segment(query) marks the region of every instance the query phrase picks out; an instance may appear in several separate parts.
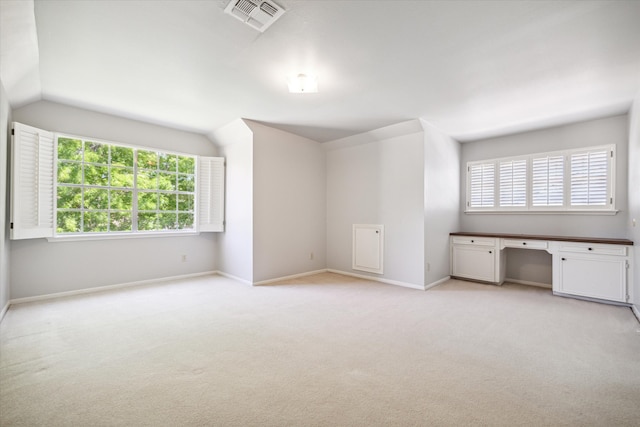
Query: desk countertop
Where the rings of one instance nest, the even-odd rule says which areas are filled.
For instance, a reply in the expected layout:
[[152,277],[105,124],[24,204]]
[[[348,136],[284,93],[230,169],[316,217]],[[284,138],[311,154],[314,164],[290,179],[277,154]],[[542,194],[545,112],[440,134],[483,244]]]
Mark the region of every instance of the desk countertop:
[[562,241],[568,242],[591,243],[595,243],[621,245],[634,245],[633,241],[627,239],[609,238],[582,237],[572,236],[557,236],[520,234],[498,233],[472,232],[453,232],[449,235],[456,236],[469,236],[488,237],[512,239],[533,240]]

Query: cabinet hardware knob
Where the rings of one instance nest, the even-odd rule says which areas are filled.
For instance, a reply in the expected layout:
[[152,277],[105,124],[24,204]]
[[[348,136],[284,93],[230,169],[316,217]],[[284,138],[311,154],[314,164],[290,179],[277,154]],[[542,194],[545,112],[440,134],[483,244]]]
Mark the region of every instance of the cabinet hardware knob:
[[523,245],[526,245],[528,243],[524,242],[523,241]]
[[594,250],[590,247],[587,249],[590,251]]
[[492,252],[493,251],[489,251],[490,255]]
[[567,259],[565,258],[561,258],[562,261],[565,261]]
[[474,240],[471,240],[471,243],[474,243]]

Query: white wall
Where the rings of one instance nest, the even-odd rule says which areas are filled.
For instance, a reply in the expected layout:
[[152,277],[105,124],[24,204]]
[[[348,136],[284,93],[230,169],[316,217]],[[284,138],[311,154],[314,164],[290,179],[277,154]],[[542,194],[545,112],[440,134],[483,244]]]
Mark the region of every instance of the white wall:
[[[215,259],[215,233],[203,233],[197,236],[150,238],[51,243],[43,239],[21,240],[12,241],[10,255],[11,298],[13,299],[172,276],[204,272],[216,270]],[[40,101],[13,111],[13,120],[43,129],[108,140],[201,155],[216,155],[215,146],[204,136],[62,105],[50,102]],[[182,254],[187,255],[188,262],[181,262]]]
[[[627,114],[534,131],[494,138],[462,144],[462,155],[460,172],[461,186],[460,212],[461,218],[461,229],[465,231],[518,233],[532,234],[623,238],[627,237],[628,206],[627,202],[628,136],[628,119]],[[528,154],[600,145],[615,144],[617,157],[616,174],[616,207],[621,211],[616,215],[542,214],[464,214],[466,187],[466,163],[470,161]],[[524,252],[510,253],[507,278],[543,283],[551,283],[550,271],[544,255]]]
[[551,285],[552,281],[552,255],[545,251],[541,250],[531,250],[515,248],[506,248],[505,253],[507,261],[506,266],[506,280],[518,280],[540,284]]
[[95,112],[48,101],[39,101],[15,110],[13,120],[19,122],[47,130],[67,133],[80,136],[99,138],[104,140],[183,152],[190,154],[213,156],[217,153],[216,148],[206,136],[115,116]]
[[10,124],[12,113],[4,87],[0,80],[0,321],[5,308],[7,308],[10,297],[9,272],[10,269],[9,258],[10,247],[8,223],[9,225],[9,204],[7,198],[9,194],[8,189],[9,182],[8,175],[9,168]]
[[621,211],[616,215],[580,215],[572,214],[558,215],[524,214],[464,214],[464,196],[460,200],[461,224],[464,231],[476,231],[518,233],[598,237],[625,238],[627,233],[626,225],[628,216],[627,193],[627,181],[628,131],[627,114],[541,130],[462,144],[461,183],[461,195],[466,193],[466,163],[470,161],[528,154],[608,144],[615,144],[617,156],[616,193],[616,207]]
[[225,199],[225,231],[218,236],[217,247],[217,262],[218,270],[249,283],[253,283],[253,185],[253,133],[242,119],[238,119],[212,133],[210,137],[219,147],[220,155],[226,159]]
[[[637,314],[640,315],[640,91],[635,99],[629,114],[629,151],[628,162],[629,168],[628,201],[629,207],[628,238],[634,241],[634,252],[635,258],[634,263],[635,269],[634,280],[632,284],[633,294],[633,301]],[[632,227],[631,220],[636,219],[636,226]]]
[[[327,155],[327,268],[377,277],[424,287],[424,132],[418,119],[323,144]],[[352,270],[352,224],[383,224],[385,228],[384,263],[384,276]]]
[[422,121],[422,125],[424,129],[424,189],[425,193],[424,204],[425,286],[434,283],[448,276],[450,271],[449,256],[449,233],[460,229],[459,207],[460,193],[459,171],[461,147],[458,142],[426,122]]
[[326,267],[326,182],[325,153],[318,142],[247,120],[246,122],[253,132],[253,270],[253,281],[257,282],[322,269]]

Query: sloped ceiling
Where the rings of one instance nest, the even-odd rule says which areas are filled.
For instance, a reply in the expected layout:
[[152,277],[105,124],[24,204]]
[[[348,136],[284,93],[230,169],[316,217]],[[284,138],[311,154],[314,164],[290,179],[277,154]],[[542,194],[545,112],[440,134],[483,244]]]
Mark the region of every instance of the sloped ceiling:
[[[51,0],[30,2],[2,0],[1,77],[13,107],[39,98],[206,134],[241,116],[323,142],[419,117],[462,141],[520,131],[627,111],[640,86],[640,1],[389,1],[337,1],[275,0],[288,11],[263,34],[222,13],[228,1],[131,1]],[[286,76],[303,72],[318,74],[320,93],[299,95],[287,93]],[[33,26],[27,23],[35,21],[38,42],[33,44]],[[29,49],[28,60],[12,62]],[[18,76],[25,76],[27,84],[14,84]]]
[[40,100],[42,96],[39,69],[39,56],[37,34],[32,1],[0,1],[0,77],[10,100],[11,105],[15,108]]

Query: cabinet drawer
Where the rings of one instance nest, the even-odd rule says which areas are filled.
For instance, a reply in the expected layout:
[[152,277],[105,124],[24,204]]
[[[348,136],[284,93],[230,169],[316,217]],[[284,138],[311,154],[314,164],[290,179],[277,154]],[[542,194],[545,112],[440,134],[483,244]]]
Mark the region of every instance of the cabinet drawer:
[[627,247],[622,245],[614,245],[592,244],[579,244],[563,243],[560,248],[560,251],[566,252],[581,253],[585,253],[602,255],[606,255],[627,256]]
[[545,250],[548,246],[548,242],[540,240],[522,240],[508,239],[504,239],[503,242],[505,247],[512,248],[537,249]]
[[485,246],[496,246],[496,239],[494,238],[479,237],[469,236],[456,236],[452,238],[452,244],[463,244]]

